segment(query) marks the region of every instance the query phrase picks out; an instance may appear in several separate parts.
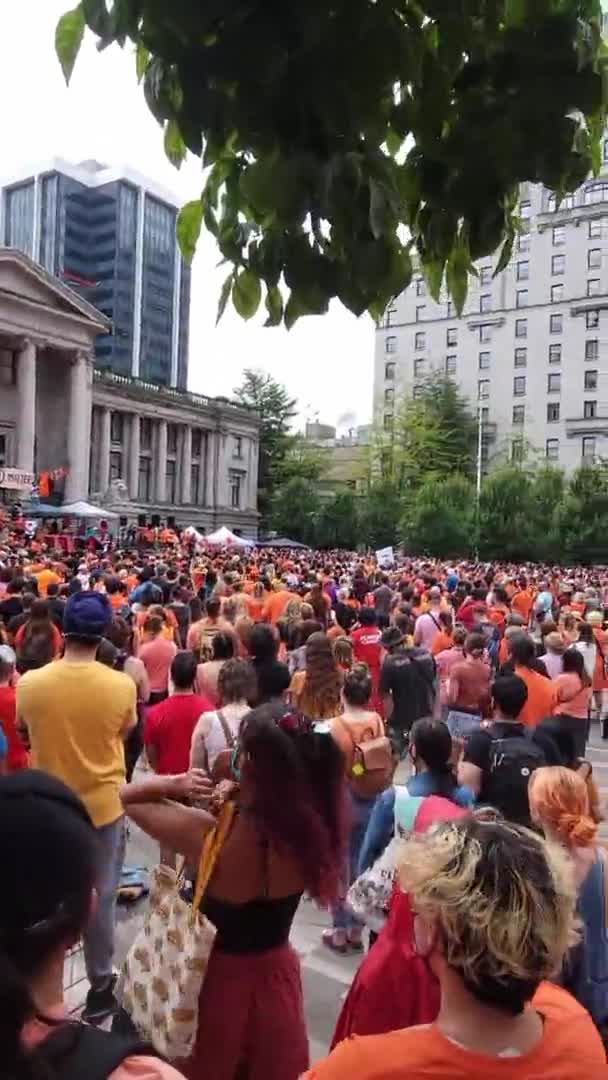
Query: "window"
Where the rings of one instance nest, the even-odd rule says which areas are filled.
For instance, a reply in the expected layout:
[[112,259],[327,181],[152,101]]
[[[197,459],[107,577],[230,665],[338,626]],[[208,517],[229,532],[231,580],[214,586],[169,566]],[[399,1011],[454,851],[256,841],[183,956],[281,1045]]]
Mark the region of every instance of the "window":
[[599,295],[601,290],[601,284],[600,279],[588,279],[587,284],[587,296],[590,297]]
[[240,459],[244,458],[243,457],[243,440],[242,436],[234,436],[234,442],[233,457]]
[[480,370],[486,370],[490,368],[490,359],[491,355],[489,351],[484,351],[479,353],[478,365]]
[[582,439],[582,459],[585,464],[595,464],[596,448],[596,440],[595,436],[584,436]]
[[396,353],[397,349],[397,336],[388,336],[385,341],[385,353],[390,354]]
[[561,303],[564,298],[564,285],[562,283],[551,286],[551,303]]
[[392,405],[394,402],[394,389],[390,388],[384,390],[384,401],[385,405]]
[[482,294],[480,297],[480,313],[488,313],[492,308],[492,294]]
[[563,254],[552,255],[551,270],[553,276],[562,275],[565,273],[565,255]]
[[517,405],[513,406],[512,419],[512,424],[523,424],[525,420],[525,405]]
[[142,502],[147,502],[151,501],[151,488],[152,458],[143,455],[139,460],[138,485],[138,500]]
[[601,239],[604,231],[604,223],[606,219],[602,218],[597,218],[589,221],[589,227],[588,231],[589,239]]
[[393,424],[393,413],[385,413],[383,418],[384,430],[392,430]]
[[525,200],[520,203],[519,212],[520,216],[524,221],[529,219],[531,215],[531,205],[529,200]]
[[550,373],[547,378],[547,389],[548,393],[557,393],[561,392],[561,373]]
[[559,458],[559,440],[556,438],[546,439],[546,459],[550,461],[557,461]]
[[511,459],[513,463],[520,463],[523,459],[523,441],[520,437],[512,441],[511,448]]
[[166,483],[166,499],[168,503],[176,503],[176,486],[177,474],[176,461],[167,458],[166,465],[165,479]]
[[446,336],[446,342],[448,347],[453,347],[457,345],[458,341],[458,332],[457,328],[452,327],[447,329]]
[[599,343],[598,339],[590,339],[585,342],[585,361],[593,361],[598,359],[599,355]]
[[562,348],[561,344],[551,344],[549,347],[549,364],[557,364],[561,363],[562,353]]
[[553,334],[562,333],[563,323],[563,318],[562,314],[556,314],[550,316],[550,333]]
[[426,297],[426,284],[424,278],[420,277],[416,279],[416,297]]
[[520,289],[516,291],[516,308],[522,308],[528,306],[528,289]]
[[394,362],[386,362],[385,365],[385,381],[393,381],[395,378],[395,372],[396,366]]
[[425,332],[417,332],[415,335],[415,350],[418,351],[424,350],[426,346],[426,337]]
[[553,246],[559,246],[564,245],[566,241],[565,230],[565,225],[558,225],[553,227],[552,234],[553,232]]
[[231,501],[231,507],[234,509],[239,509],[241,505],[241,493],[243,477],[240,473],[232,472],[229,474],[229,478]]
[[140,422],[140,447],[145,450],[150,450],[152,446],[152,420],[148,418],[142,418]]
[[112,443],[122,443],[123,439],[123,413],[113,411],[111,414],[111,421],[110,425],[111,429],[111,439]]
[[491,339],[491,324],[482,324],[479,328],[479,337],[480,343],[488,343]]
[[586,188],[584,194],[584,200],[585,204],[593,204],[608,201],[608,183],[599,183]]
[[423,378],[425,374],[425,370],[426,364],[424,358],[415,358],[414,361],[414,376],[417,378]]
[[484,379],[478,381],[478,400],[485,400],[489,398],[490,394],[490,380]]
[[419,398],[422,394],[423,390],[423,386],[419,384],[415,384],[412,389],[412,397],[415,399]]
[[596,418],[597,414],[597,400],[584,400],[584,410],[583,415],[585,419],[591,419]]
[[517,242],[517,249],[518,253],[524,253],[529,251],[530,247],[530,236],[529,232],[525,232],[519,234]]
[[599,327],[599,310],[591,310],[586,312],[586,330],[593,329]]
[[452,375],[456,373],[457,367],[457,359],[456,355],[447,355],[445,363],[445,370],[447,375]]
[[423,320],[425,315],[425,309],[426,311],[425,305],[421,305],[416,307],[415,319],[417,323]]
[[448,299],[446,307],[446,314],[448,318],[453,318],[455,315],[455,308],[453,302]]
[[517,281],[527,281],[529,278],[529,263],[528,259],[523,261],[519,261],[516,266],[516,277]]
[[191,464],[191,472],[190,483],[191,487],[190,502],[194,504],[198,503],[198,496],[200,477],[200,466],[197,462]]
[[527,365],[527,348],[521,347],[515,349],[514,356],[514,366],[517,368],[525,368]]
[[526,376],[516,376],[513,381],[513,392],[514,396],[524,396],[526,392]]
[[515,337],[520,338],[527,338],[527,319],[517,319],[515,323]]
[[599,269],[601,266],[601,261],[602,253],[600,248],[593,248],[588,251],[588,256],[587,261],[589,269]]
[[485,266],[480,268],[479,273],[479,283],[483,286],[491,284],[492,280],[492,266]]
[[177,454],[178,432],[177,425],[172,424],[168,424],[167,429],[167,452],[170,454]]
[[560,419],[560,402],[549,402],[547,405],[547,422],[550,423],[558,422]]
[[110,482],[120,479],[122,479],[122,453],[118,451],[112,451],[110,454]]
[[598,386],[598,371],[594,369],[585,370],[584,377],[584,390],[596,390]]
[[199,429],[192,429],[192,458],[200,458],[202,450],[202,431]]
[[489,407],[485,406],[481,408],[481,415],[482,423],[485,423],[489,421]]
[[389,306],[386,311],[385,323],[385,327],[391,327],[395,322],[396,310],[397,310],[395,306]]

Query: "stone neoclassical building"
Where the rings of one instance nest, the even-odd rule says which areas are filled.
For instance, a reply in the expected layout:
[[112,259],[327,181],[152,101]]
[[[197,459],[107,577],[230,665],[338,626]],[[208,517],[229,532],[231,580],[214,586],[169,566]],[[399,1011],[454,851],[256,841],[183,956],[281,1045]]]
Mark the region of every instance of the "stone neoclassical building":
[[259,425],[257,414],[220,398],[213,399],[93,367],[94,343],[98,334],[108,332],[108,320],[96,309],[25,254],[9,248],[0,248],[0,470],[12,468],[39,476],[44,472],[57,475],[52,499],[68,503],[87,498],[131,521],[159,518],[209,531],[223,524],[247,537],[257,535],[257,489]]

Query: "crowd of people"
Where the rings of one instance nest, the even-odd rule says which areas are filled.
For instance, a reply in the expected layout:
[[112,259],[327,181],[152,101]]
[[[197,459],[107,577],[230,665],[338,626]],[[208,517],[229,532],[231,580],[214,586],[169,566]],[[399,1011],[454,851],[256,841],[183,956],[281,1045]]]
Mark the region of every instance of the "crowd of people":
[[[4,1067],[10,1077],[84,1075],[88,1060],[107,1061],[106,1076],[227,1080],[499,1076],[560,1080],[608,1076],[608,864],[598,834],[603,808],[586,750],[592,725],[608,737],[608,570],[441,562],[403,557],[388,567],[358,553],[261,549],[197,553],[174,537],[171,544],[78,553],[0,545],[0,827],[5,883],[0,893],[0,1004]],[[227,801],[236,810],[200,907],[217,931],[200,996],[196,1045],[190,1060],[165,1063],[135,1039],[97,1029],[110,1016],[120,1019],[113,969],[115,910],[129,820],[158,842],[162,863],[175,867],[181,855],[193,879],[207,838]],[[329,1058],[310,1067],[299,964],[288,938],[303,895],[330,911],[321,945],[336,954],[360,953],[361,964],[342,1009]],[[82,937],[89,985],[82,1026],[69,1023],[60,980],[65,952]]]

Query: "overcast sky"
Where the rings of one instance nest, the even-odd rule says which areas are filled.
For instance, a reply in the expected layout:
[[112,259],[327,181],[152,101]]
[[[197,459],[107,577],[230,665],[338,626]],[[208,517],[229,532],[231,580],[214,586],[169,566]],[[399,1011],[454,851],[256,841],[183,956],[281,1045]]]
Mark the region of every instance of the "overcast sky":
[[[56,155],[74,161],[91,158],[113,165],[128,164],[173,190],[182,202],[196,197],[201,188],[200,162],[192,158],[177,172],[164,157],[161,130],[149,113],[136,80],[132,52],[113,47],[99,55],[91,38],[84,43],[69,90],[65,86],[52,44],[57,18],[70,7],[70,0],[4,0],[0,7],[0,176],[6,176],[28,163]],[[298,401],[301,418],[317,415],[323,421],[348,426],[370,420],[373,368],[373,325],[367,315],[358,321],[336,302],[327,316],[302,319],[289,334],[282,329],[264,329],[262,313],[246,325],[229,309],[218,329],[214,329],[217,299],[227,268],[216,269],[219,256],[212,237],[203,233],[193,266],[189,388],[209,394],[230,394],[245,366],[264,368],[285,384]]]

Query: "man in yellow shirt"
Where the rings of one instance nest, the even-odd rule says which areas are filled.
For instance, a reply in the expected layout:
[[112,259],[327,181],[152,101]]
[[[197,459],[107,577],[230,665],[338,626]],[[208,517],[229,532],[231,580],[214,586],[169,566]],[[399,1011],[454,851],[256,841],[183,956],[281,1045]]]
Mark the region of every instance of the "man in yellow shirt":
[[119,792],[125,781],[124,740],[137,722],[135,683],[126,675],[106,667],[95,660],[96,650],[113,613],[106,595],[92,591],[81,591],[69,599],[64,616],[65,652],[63,659],[27,673],[20,680],[17,692],[17,723],[28,731],[32,754],[32,765],[61,779],[78,794],[84,803],[98,832],[99,858],[96,907],[84,938],[85,961],[90,985],[84,1016],[89,1022],[98,1023],[115,1010],[112,969],[116,894],[124,855],[124,821]]
[[34,573],[37,580],[39,592],[42,598],[47,598],[48,588],[50,583],[61,584],[61,577],[55,571],[53,562],[50,560],[45,560],[43,567],[38,571]]

